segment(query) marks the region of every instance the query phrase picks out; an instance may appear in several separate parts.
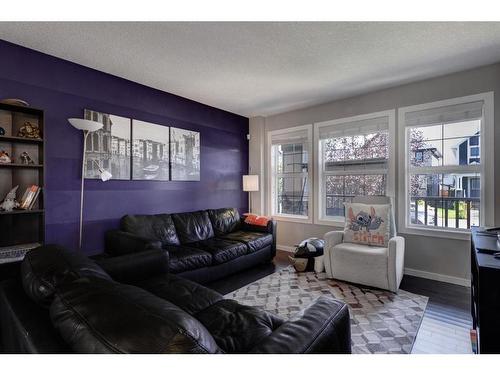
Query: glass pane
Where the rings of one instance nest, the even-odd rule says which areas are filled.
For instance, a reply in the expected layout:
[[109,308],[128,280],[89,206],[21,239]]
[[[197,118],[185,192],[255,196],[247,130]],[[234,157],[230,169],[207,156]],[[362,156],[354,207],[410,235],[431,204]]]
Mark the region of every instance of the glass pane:
[[297,215],[308,216],[308,193],[307,178],[297,177],[281,177],[277,179],[276,214],[282,214]]
[[375,159],[388,159],[388,135],[387,131],[381,131],[379,132],[362,135],[338,137],[329,139],[322,140],[323,155],[323,159],[325,163],[344,165],[345,164],[360,164],[359,161],[372,161]]
[[443,162],[442,140],[424,140],[418,137],[417,137],[410,140],[410,162],[412,166],[428,167],[433,166],[441,166]]
[[[447,139],[443,140],[444,156],[443,154],[444,165],[463,165],[480,164],[480,151],[478,146],[470,146],[470,138],[456,138],[454,139]],[[479,139],[479,136],[473,136],[474,138]]]
[[481,120],[473,120],[475,121],[470,121],[453,123],[443,124],[443,139],[457,138],[470,137],[474,135],[478,135],[480,131]]
[[385,195],[386,183],[386,175],[379,174],[377,175],[356,175],[334,176],[326,176],[326,196],[324,197],[325,201],[325,210],[324,215],[332,217],[345,217],[344,206],[344,202],[351,202],[354,196],[365,195]]
[[452,228],[468,229],[472,226],[479,225],[480,187],[480,179],[478,175],[473,173],[453,173],[449,174],[410,174],[410,198],[409,217],[412,224]]
[[307,172],[308,166],[308,155],[307,150],[304,149],[304,146],[301,142],[296,144],[289,144],[277,145],[273,146],[273,151],[275,155],[276,159],[276,169],[277,173],[296,173]]
[[411,142],[415,141],[419,141],[424,142],[432,140],[438,140],[442,139],[442,125],[435,125],[433,126],[428,126],[411,128],[409,129],[410,135],[409,133],[409,138]]

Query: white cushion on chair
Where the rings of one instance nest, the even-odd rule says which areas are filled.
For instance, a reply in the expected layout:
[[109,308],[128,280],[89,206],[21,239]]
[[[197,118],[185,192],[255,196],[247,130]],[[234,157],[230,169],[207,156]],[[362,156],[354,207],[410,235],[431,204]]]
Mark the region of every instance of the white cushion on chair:
[[384,289],[388,289],[388,249],[383,247],[367,246],[362,244],[348,243],[341,243],[334,246],[331,253],[331,265],[333,277],[342,280],[355,283],[372,286]]

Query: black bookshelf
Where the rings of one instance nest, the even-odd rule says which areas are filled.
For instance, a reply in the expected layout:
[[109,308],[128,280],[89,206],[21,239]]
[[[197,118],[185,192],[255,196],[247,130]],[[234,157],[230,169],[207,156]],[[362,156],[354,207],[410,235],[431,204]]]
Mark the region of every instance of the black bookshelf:
[[[0,150],[6,151],[13,159],[13,163],[0,164],[0,201],[2,201],[8,192],[18,184],[17,198],[19,202],[26,189],[32,185],[39,185],[42,189],[34,205],[31,210],[15,209],[9,212],[0,210],[0,266],[10,263],[21,261],[26,251],[44,243],[45,227],[45,211],[43,195],[44,181],[44,114],[43,110],[32,108],[0,103],[0,126],[5,130],[5,134],[0,136]],[[19,129],[28,121],[39,126],[41,138],[26,138],[18,136]],[[19,157],[23,152],[28,152],[35,164],[22,164]]]

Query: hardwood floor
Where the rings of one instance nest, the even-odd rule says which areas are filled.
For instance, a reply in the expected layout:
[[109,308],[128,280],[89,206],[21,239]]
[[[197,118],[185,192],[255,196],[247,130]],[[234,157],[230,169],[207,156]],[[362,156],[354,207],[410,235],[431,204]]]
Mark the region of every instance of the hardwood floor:
[[[450,284],[416,277],[405,275],[401,285],[401,289],[429,297],[429,301],[411,354],[447,354],[457,353],[461,354],[472,353],[469,334],[472,325],[470,315],[470,288]],[[265,264],[218,281],[212,283],[207,286],[223,294],[227,294],[289,265],[288,252],[278,251],[273,264]]]

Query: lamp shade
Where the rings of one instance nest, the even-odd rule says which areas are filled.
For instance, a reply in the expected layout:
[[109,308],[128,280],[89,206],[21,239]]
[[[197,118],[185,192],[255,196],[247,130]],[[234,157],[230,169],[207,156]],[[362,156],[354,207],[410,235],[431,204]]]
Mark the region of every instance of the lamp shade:
[[85,131],[93,132],[98,130],[102,128],[103,124],[99,122],[84,119],[76,118],[69,118],[68,120],[71,125],[77,129]]
[[243,191],[249,192],[258,191],[259,191],[259,176],[257,175],[243,175]]

